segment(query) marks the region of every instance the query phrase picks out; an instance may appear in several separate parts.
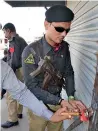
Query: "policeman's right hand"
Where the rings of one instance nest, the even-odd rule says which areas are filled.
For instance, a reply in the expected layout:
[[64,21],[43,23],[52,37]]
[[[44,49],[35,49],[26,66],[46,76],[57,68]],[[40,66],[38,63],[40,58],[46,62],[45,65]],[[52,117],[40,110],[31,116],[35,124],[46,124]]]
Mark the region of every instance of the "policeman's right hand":
[[61,107],[65,108],[64,107],[66,108],[66,111],[69,111],[74,112],[75,110],[75,108],[66,100],[62,100],[61,105]]
[[66,112],[66,108],[61,108],[59,109],[54,113],[50,119],[50,121],[55,122],[59,122],[67,119],[71,119],[72,117],[72,116],[68,114],[64,115],[60,115],[65,112]]

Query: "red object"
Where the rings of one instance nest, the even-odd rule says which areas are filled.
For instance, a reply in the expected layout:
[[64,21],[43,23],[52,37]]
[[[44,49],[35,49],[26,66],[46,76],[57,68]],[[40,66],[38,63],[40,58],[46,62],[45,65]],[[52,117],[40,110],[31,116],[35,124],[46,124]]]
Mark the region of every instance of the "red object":
[[80,120],[86,122],[89,120],[88,116],[88,112],[83,110],[82,112],[81,110],[81,113]]
[[54,50],[54,51],[58,51],[61,45],[59,45],[55,47]]
[[10,53],[13,53],[14,51],[14,47],[10,47],[9,49]]
[[57,47],[56,46],[55,51],[58,51],[59,49],[59,47]]

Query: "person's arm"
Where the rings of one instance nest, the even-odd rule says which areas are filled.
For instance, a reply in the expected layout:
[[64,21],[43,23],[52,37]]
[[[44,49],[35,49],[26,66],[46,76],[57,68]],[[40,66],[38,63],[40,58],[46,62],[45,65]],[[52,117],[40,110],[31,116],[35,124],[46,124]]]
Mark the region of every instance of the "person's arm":
[[[73,71],[73,68],[71,63],[70,52],[69,52],[69,47],[68,46],[66,47],[66,65],[65,65],[65,76],[64,77],[65,77],[65,86],[63,87],[65,89],[68,96],[68,98],[69,96],[74,96],[74,93],[75,93],[75,84],[74,84],[74,71]],[[64,87],[65,87],[65,88]]]
[[[69,48],[68,46],[66,51],[67,53],[66,61],[66,65],[64,66],[66,66],[65,70],[66,68],[65,73],[65,85],[67,86],[64,86],[68,96],[68,100],[71,106],[75,108],[75,109],[82,110],[86,109],[85,103],[84,105],[81,101],[77,100],[76,101],[74,96],[76,89],[75,91],[74,77],[74,73],[73,68],[71,62],[70,54],[69,49]],[[61,103],[62,107],[66,106],[66,101],[63,100]]]
[[24,84],[17,79],[13,71],[5,62],[1,61],[1,86],[2,88],[7,90],[9,93],[10,91],[10,93],[14,99],[16,99],[20,103],[25,106],[32,110],[33,112],[39,116],[41,116],[49,120],[53,114],[52,112],[47,109],[45,105],[41,102],[39,102],[39,101],[27,88]]
[[40,74],[35,77],[32,78],[32,76],[30,74],[38,68],[38,66],[39,58],[37,54],[34,54],[34,52],[31,52],[31,48],[32,48],[33,51],[33,48],[32,47],[28,46],[24,49],[24,50],[22,54],[22,66],[23,70],[24,78],[25,83],[30,91],[33,93],[34,93],[34,94],[38,99],[43,101],[43,102],[47,104],[51,104],[55,105],[60,103],[59,102],[61,98],[52,94],[47,91],[43,89],[42,88],[40,84],[41,83],[40,81],[41,79],[42,83],[44,78],[40,78],[43,76],[40,76]]
[[17,37],[17,36],[13,38],[13,40],[10,44],[10,49],[9,50],[11,54],[11,59],[10,57],[11,61],[10,59],[10,64],[11,68],[15,71],[13,72],[17,71],[15,70],[21,67],[22,65],[22,64],[21,60],[22,62],[21,57],[22,53],[24,49],[27,45],[27,44],[24,39],[20,38],[22,37]]
[[72,117],[68,114],[63,116],[60,114],[66,111],[66,108],[62,108],[56,111],[54,114],[46,108],[46,106],[35,97],[27,88],[24,84],[17,79],[13,71],[5,62],[1,61],[0,60],[1,64],[1,70],[0,68],[1,74],[1,84],[0,84],[2,88],[3,88],[10,92],[13,98],[19,101],[19,103],[20,103],[30,109],[37,115],[42,117],[53,122],[59,122],[66,119],[70,119]]

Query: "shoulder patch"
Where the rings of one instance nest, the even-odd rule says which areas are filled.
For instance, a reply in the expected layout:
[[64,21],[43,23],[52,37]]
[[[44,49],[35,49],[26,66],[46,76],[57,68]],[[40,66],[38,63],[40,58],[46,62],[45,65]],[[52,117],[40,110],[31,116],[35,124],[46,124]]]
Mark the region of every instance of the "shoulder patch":
[[35,64],[34,58],[32,54],[30,54],[24,61],[24,63],[31,64]]

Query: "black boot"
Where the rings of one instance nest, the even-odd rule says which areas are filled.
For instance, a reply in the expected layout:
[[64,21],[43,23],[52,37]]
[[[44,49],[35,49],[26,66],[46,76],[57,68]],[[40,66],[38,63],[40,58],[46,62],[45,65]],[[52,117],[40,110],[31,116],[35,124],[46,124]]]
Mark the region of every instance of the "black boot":
[[19,114],[17,115],[19,119],[22,119],[23,117],[23,115],[21,114]]
[[6,121],[8,122],[6,122],[3,124],[1,124],[1,127],[6,128],[8,128],[19,125],[19,122],[18,121],[14,122]]

